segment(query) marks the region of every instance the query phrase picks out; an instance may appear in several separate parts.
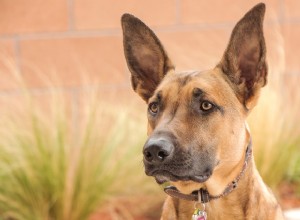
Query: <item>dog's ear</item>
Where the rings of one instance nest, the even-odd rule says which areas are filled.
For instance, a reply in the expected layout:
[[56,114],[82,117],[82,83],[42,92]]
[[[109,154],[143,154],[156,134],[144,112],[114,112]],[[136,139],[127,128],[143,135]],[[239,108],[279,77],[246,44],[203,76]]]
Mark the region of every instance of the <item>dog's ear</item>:
[[131,80],[133,89],[147,102],[149,98],[153,95],[154,91],[165,75],[169,70],[174,69],[174,67],[172,63],[169,59],[162,45],[157,37],[150,28],[145,25],[142,21],[132,15],[128,14],[124,14],[121,19],[123,32],[123,39],[124,51],[128,67],[131,73]]
[[232,32],[230,40],[226,50],[220,63],[218,66],[222,68],[222,71],[226,74],[238,97],[242,104],[249,110],[253,108],[256,103],[259,93],[260,88],[266,85],[267,81],[266,47],[263,32],[263,22],[265,11],[265,5],[262,2],[254,7],[248,12],[245,15],[236,25]]

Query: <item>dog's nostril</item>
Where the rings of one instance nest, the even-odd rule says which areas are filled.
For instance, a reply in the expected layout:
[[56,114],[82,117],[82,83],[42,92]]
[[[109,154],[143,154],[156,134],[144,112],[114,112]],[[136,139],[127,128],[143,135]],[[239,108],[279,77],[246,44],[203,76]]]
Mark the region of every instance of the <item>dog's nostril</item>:
[[157,155],[158,159],[162,161],[168,156],[170,155],[166,152],[164,151],[159,151]]
[[153,159],[152,155],[149,151],[145,151],[144,155],[147,160],[150,161]]

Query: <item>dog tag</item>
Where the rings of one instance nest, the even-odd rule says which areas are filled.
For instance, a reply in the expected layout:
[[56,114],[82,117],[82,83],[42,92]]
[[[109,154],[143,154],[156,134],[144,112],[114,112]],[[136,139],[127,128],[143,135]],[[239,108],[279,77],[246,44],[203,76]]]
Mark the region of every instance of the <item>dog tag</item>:
[[207,215],[205,211],[203,210],[199,210],[201,209],[196,208],[192,216],[192,220],[207,220]]

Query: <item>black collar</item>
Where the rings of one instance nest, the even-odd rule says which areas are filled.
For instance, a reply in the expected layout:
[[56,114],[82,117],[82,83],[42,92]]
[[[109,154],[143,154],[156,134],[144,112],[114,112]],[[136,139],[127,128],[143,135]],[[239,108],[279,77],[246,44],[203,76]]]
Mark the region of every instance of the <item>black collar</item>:
[[252,155],[252,141],[250,137],[250,140],[246,150],[246,152],[244,164],[242,169],[236,178],[230,183],[227,186],[222,193],[216,196],[210,195],[208,191],[206,189],[200,188],[199,190],[195,191],[190,194],[184,194],[179,191],[176,187],[172,186],[168,186],[164,189],[165,193],[172,197],[189,201],[198,201],[204,204],[212,200],[218,199],[223,197],[227,195],[233,191],[237,186],[238,183],[245,172],[246,169],[249,161]]

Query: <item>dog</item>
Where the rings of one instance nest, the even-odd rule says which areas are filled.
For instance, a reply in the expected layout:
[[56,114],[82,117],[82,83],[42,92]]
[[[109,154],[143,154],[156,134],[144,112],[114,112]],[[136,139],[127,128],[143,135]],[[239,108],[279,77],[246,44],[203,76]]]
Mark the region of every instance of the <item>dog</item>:
[[263,22],[265,11],[265,4],[260,3],[247,12],[234,28],[227,47],[220,61],[213,69],[205,71],[198,71],[176,72],[173,64],[163,46],[153,31],[140,20],[132,15],[124,14],[121,19],[123,34],[124,51],[128,67],[131,73],[131,83],[134,90],[148,105],[148,138],[143,148],[144,164],[146,174],[154,177],[158,184],[169,182],[171,186],[164,188],[168,195],[163,206],[161,219],[165,220],[186,219],[250,219],[265,220],[284,219],[281,209],[273,194],[264,183],[257,170],[253,158],[251,136],[246,121],[247,117],[257,102],[261,88],[266,85],[268,69],[266,61],[266,49],[263,31]]

